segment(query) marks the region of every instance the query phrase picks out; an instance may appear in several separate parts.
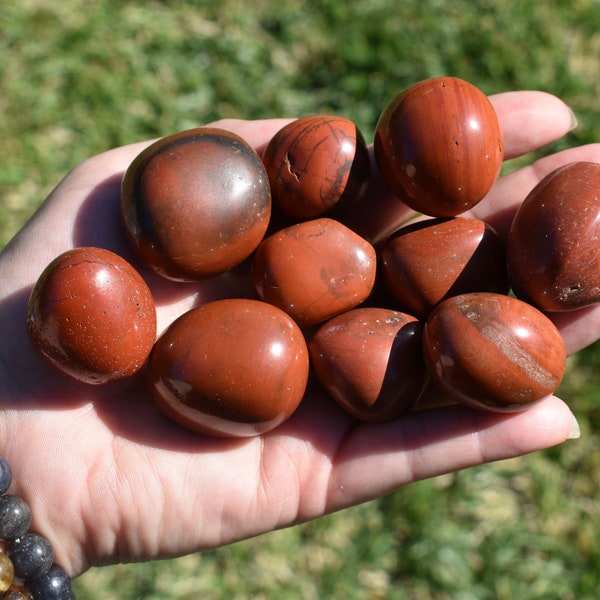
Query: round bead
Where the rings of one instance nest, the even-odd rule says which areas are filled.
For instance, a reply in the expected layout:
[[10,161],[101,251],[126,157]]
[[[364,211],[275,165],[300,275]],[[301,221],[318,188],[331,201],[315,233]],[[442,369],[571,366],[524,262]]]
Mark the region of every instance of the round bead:
[[263,300],[284,310],[302,327],[313,325],[357,306],[369,296],[374,285],[376,273],[376,256],[374,248],[365,240],[337,221],[327,218],[320,218],[296,224],[278,231],[265,239],[258,248],[253,259],[253,283],[258,296]]
[[545,315],[531,305],[512,297],[493,293],[469,293],[443,300],[430,314],[425,324],[423,342],[425,362],[434,384],[451,398],[467,405],[494,411],[518,411],[551,394],[558,388],[565,371],[566,355],[564,344],[559,331]]
[[12,481],[12,473],[11,468],[8,462],[4,457],[0,456],[0,494],[4,494],[8,489]]
[[425,317],[436,304],[448,297],[464,293],[479,291],[507,293],[509,288],[506,266],[505,244],[501,237],[485,222],[477,219],[458,217],[447,219],[428,219],[401,228],[388,240],[380,250],[382,278],[387,289],[399,304],[401,309],[420,317]]
[[31,592],[34,600],[74,600],[75,597],[72,588],[71,580],[65,571],[59,565],[53,564],[47,572],[41,576],[27,581],[27,586]]
[[598,250],[598,241],[600,234],[600,164],[588,162],[577,162],[560,167],[541,180],[527,196],[514,217],[507,243],[507,258],[510,281],[516,295],[545,311],[559,311],[572,310],[600,302],[600,254]]
[[4,594],[2,597],[2,600],[34,600],[34,597],[28,589],[22,585],[17,584],[13,583],[10,587]]
[[2,495],[0,498],[0,539],[12,541],[25,535],[30,527],[32,516],[30,507],[21,497],[13,495]]
[[165,277],[176,280],[194,280],[224,272],[239,264],[250,255],[265,234],[271,214],[271,195],[268,177],[260,157],[242,138],[228,131],[207,127],[186,131],[163,138],[145,149],[130,165],[123,179],[121,208],[128,237],[141,259]]
[[395,418],[412,407],[417,400],[426,380],[426,372],[422,358],[421,342],[422,324],[415,317],[392,310],[371,307],[353,309],[335,317],[321,325],[309,342],[309,347],[312,364],[319,380],[332,397],[349,413],[359,419],[368,422],[383,422]]
[[416,83],[394,98],[384,110],[377,124],[374,142],[375,158],[383,176],[393,192],[414,210],[431,216],[442,217],[455,216],[473,207],[487,194],[499,175],[504,154],[502,133],[495,110],[483,92],[468,82],[452,77],[437,77]]
[[46,573],[52,564],[54,557],[51,543],[41,535],[33,533],[29,533],[10,543],[7,554],[14,564],[15,574],[22,579],[26,579],[38,577]]
[[133,375],[144,364],[156,338],[156,312],[153,298],[149,288],[137,271],[123,258],[105,249],[89,247],[81,247],[65,252],[50,263],[38,279],[30,297],[27,314],[27,328],[34,346],[59,370],[80,381],[91,384],[100,384],[121,379]]
[[346,118],[330,115],[315,115],[299,118],[285,126],[274,135],[265,149],[263,159],[270,181],[274,206],[280,208],[287,216],[297,219],[309,219],[324,215],[339,203],[358,201],[365,194],[370,178],[370,158],[364,138],[354,123]]
[[267,432],[280,424],[292,414],[302,399],[307,383],[309,366],[308,351],[302,332],[290,317],[278,308],[256,300],[228,299],[206,303],[184,314],[172,324],[159,339],[151,355],[148,367],[148,380],[158,406],[175,421],[193,430],[210,435],[229,437],[245,437]]
[[4,553],[0,551],[0,592],[5,592],[11,587],[15,573],[14,565],[9,557]]

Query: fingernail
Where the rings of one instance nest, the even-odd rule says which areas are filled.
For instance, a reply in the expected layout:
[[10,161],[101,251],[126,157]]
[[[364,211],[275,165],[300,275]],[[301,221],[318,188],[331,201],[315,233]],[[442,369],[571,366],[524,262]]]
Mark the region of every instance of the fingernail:
[[575,416],[573,414],[572,416],[572,427],[568,437],[568,439],[576,439],[580,438],[581,432],[579,424]]
[[578,125],[578,120],[576,115],[574,111],[569,107],[568,108],[571,120],[571,125],[569,131],[571,131],[575,129]]

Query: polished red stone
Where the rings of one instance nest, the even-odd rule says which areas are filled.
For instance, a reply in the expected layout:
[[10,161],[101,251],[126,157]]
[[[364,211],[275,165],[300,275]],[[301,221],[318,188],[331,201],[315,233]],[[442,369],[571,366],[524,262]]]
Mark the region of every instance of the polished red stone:
[[118,255],[102,248],[82,247],[65,252],[50,263],[40,276],[30,296],[27,313],[27,328],[34,346],[58,369],[76,379],[91,384],[102,384],[127,377],[138,371],[147,359],[156,338],[156,314],[153,297],[146,283],[133,267]]
[[371,422],[384,422],[397,417],[411,408],[417,400],[425,384],[426,374],[421,348],[422,323],[410,315],[396,311],[378,308],[356,308],[335,317],[321,325],[309,342],[309,349],[313,368],[319,380],[332,397],[349,413],[362,421]]
[[262,240],[268,226],[271,212],[271,196],[268,178],[260,157],[242,138],[225,130],[206,127],[182,132],[161,139],[146,149],[132,162],[123,179],[121,208],[128,237],[142,260],[167,278],[177,280],[194,280],[222,273],[243,262]]
[[517,296],[547,311],[562,311],[576,309],[600,302],[600,164],[588,162],[577,162],[560,167],[545,177],[528,195],[515,215],[509,234],[507,245],[507,258],[510,282]]
[[513,411],[520,410],[551,394],[558,388],[564,374],[566,359],[564,343],[556,327],[544,314],[529,304],[510,296],[491,293],[471,293],[450,298],[442,302],[432,311],[425,324],[423,340],[423,351],[426,365],[433,383],[455,401],[479,408],[495,411]]
[[377,124],[374,143],[375,157],[380,170],[391,189],[402,200],[417,212],[436,217],[456,216],[473,207],[486,195],[499,175],[504,153],[502,133],[495,110],[483,92],[464,80],[452,77],[436,77],[414,84],[394,98],[384,110]]
[[309,364],[308,351],[303,334],[290,317],[276,307],[256,300],[226,299],[206,303],[184,314],[171,324],[157,342],[150,358],[147,370],[149,385],[157,404],[171,419],[190,429],[204,434],[223,437],[245,437],[264,433],[279,425],[293,413],[302,399],[307,383]]
[[447,219],[428,219],[405,226],[392,235],[380,250],[382,278],[387,289],[398,303],[398,308],[421,317],[426,316],[434,306],[447,297],[469,292],[484,291],[507,293],[509,288],[506,270],[505,242],[489,225],[478,219],[456,217]]
[[299,118],[285,126],[274,135],[264,151],[263,160],[270,180],[273,202],[287,216],[300,220],[323,216],[339,203],[357,201],[365,194],[370,178],[370,158],[363,136],[354,123],[346,118],[330,115],[314,115]]
[[299,223],[283,229],[266,238],[259,246],[255,253],[252,266],[254,286],[259,298],[284,310],[302,327],[316,324],[357,306],[369,296],[374,285],[376,274],[376,256],[374,248],[365,240],[337,221],[327,218],[320,218]]

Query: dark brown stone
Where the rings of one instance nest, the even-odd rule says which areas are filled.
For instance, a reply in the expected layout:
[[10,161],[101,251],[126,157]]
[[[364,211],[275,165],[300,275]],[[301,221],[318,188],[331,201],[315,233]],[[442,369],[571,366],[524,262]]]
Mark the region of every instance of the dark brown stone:
[[271,215],[271,196],[268,178],[260,157],[242,138],[225,130],[206,127],[186,131],[163,138],[144,150],[130,165],[123,179],[121,207],[126,230],[133,247],[143,261],[165,277],[176,280],[195,280],[222,273],[236,266],[248,257],[264,237]]

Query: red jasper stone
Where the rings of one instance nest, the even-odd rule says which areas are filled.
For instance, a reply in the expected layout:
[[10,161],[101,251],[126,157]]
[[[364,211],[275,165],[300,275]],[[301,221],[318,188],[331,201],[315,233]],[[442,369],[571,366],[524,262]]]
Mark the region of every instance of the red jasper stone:
[[156,339],[156,312],[153,298],[146,283],[133,267],[118,255],[102,248],[82,247],[65,252],[49,264],[40,276],[30,296],[27,312],[27,329],[34,346],[59,370],[77,380],[91,384],[101,384],[125,378],[137,372],[145,362]]
[[147,373],[150,387],[159,408],[174,421],[196,432],[219,437],[246,437],[264,433],[281,424],[295,411],[306,389],[309,366],[308,350],[302,332],[290,317],[276,307],[256,300],[226,299],[207,303],[191,310],[175,320],[159,339],[150,357]]
[[515,215],[509,234],[507,245],[507,259],[510,282],[516,295],[545,311],[561,311],[572,310],[600,302],[600,255],[599,251],[600,227],[600,164],[588,162],[577,162],[560,167],[542,179],[528,195]]
[[499,412],[520,410],[551,394],[558,388],[565,371],[566,355],[563,341],[556,327],[544,314],[529,304],[509,296],[491,293],[471,293],[452,297],[442,302],[432,311],[425,324],[423,340],[423,351],[426,365],[433,383],[455,401],[475,407]]
[[387,289],[403,310],[420,317],[426,316],[434,306],[447,297],[469,292],[484,291],[507,293],[509,288],[506,267],[505,243],[491,226],[480,220],[460,217],[445,219],[428,219],[403,227],[390,237],[380,250],[382,278]]
[[314,115],[300,118],[286,125],[273,136],[262,155],[271,185],[273,204],[281,209],[284,214],[295,219],[302,220],[323,216],[339,203],[356,201],[365,194],[370,178],[370,158],[363,136],[354,123],[343,117],[328,115]]
[[503,138],[496,112],[484,93],[471,84],[461,79],[450,77],[436,77],[414,84],[394,98],[384,110],[377,124],[374,143],[375,157],[382,174],[393,192],[414,210],[435,217],[455,216],[473,207],[487,194],[499,175],[504,153]]
[[326,217],[299,223],[283,229],[266,238],[258,247],[253,258],[252,275],[255,290],[261,299],[284,310],[302,327],[316,324],[357,306],[368,297],[374,285],[376,273],[376,256],[374,248],[365,240],[337,221]]
[[182,132],[163,138],[147,148],[132,162],[123,179],[121,207],[125,228],[132,245],[143,261],[165,277],[175,280],[194,280],[222,273],[238,265],[249,256],[264,237],[271,215],[271,196],[268,178],[260,157],[241,137],[222,129],[205,127]]
[[323,324],[309,341],[309,348],[312,364],[318,379],[333,398],[350,414],[363,421],[370,422],[382,422],[390,420],[409,410],[416,402],[426,382],[426,373],[421,351],[422,323],[412,316],[401,312],[379,308],[356,308],[335,317]]

